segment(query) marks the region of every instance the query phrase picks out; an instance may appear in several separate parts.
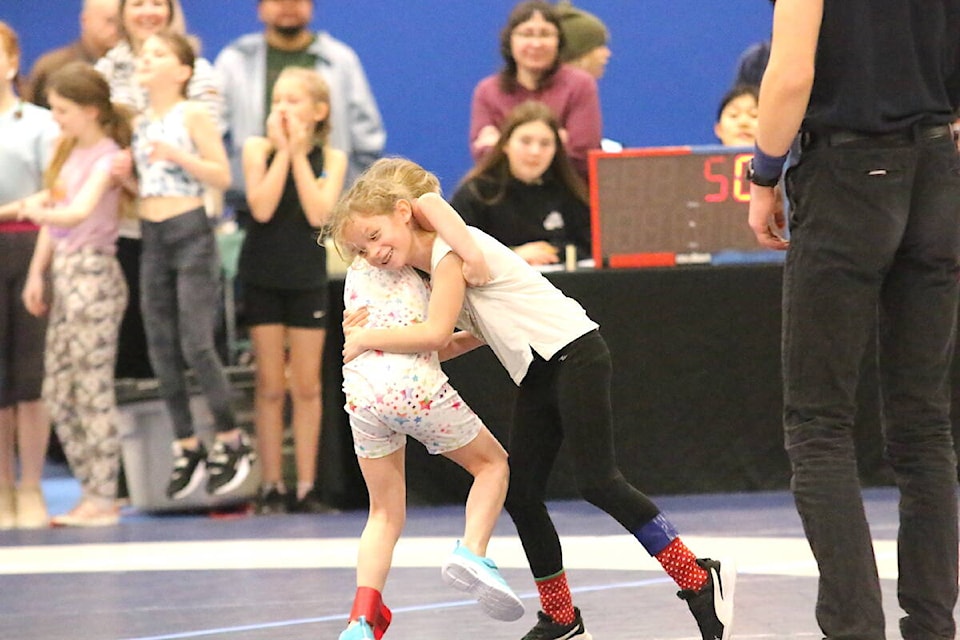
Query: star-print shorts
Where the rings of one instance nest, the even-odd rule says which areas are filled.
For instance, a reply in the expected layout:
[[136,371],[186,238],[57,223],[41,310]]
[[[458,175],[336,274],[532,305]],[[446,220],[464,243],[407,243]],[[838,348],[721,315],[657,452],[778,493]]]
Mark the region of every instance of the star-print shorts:
[[379,458],[384,457],[404,447],[408,435],[416,439],[424,445],[430,454],[441,454],[456,450],[471,442],[481,430],[483,423],[449,383],[444,382],[437,392],[428,396],[424,389],[395,389],[369,401],[348,397],[346,407],[349,416],[356,455],[361,458]]

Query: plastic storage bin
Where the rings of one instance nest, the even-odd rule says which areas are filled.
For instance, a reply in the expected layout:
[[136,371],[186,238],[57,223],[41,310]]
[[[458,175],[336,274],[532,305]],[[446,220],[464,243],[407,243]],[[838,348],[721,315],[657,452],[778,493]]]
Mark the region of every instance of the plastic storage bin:
[[[150,512],[204,510],[237,505],[254,499],[261,480],[259,460],[255,463],[249,476],[237,489],[227,495],[215,496],[207,493],[203,484],[191,494],[179,500],[166,498],[165,491],[173,463],[172,443],[174,439],[173,428],[163,401],[159,398],[157,380],[120,379],[116,384],[122,459],[131,505],[139,510]],[[234,391],[234,403],[238,424],[249,433],[252,429],[254,374],[251,367],[228,367],[227,372]],[[197,433],[209,450],[214,438],[213,420],[204,398],[196,393],[193,385],[190,405]]]

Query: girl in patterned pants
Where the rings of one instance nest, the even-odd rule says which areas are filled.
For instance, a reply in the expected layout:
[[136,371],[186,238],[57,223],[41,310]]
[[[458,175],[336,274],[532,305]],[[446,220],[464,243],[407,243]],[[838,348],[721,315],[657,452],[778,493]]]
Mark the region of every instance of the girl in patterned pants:
[[71,512],[53,517],[52,524],[64,526],[102,526],[118,523],[119,513],[116,497],[120,459],[116,420],[114,380],[118,330],[129,294],[115,254],[121,189],[111,177],[112,162],[122,146],[130,144],[131,132],[128,120],[111,105],[109,87],[97,72],[81,63],[64,67],[50,79],[49,101],[63,135],[44,177],[45,191],[28,200],[20,214],[41,226],[22,297],[28,311],[37,316],[47,313],[47,274],[52,285],[45,353],[45,374],[42,392],[72,470],[82,487],[82,499]]

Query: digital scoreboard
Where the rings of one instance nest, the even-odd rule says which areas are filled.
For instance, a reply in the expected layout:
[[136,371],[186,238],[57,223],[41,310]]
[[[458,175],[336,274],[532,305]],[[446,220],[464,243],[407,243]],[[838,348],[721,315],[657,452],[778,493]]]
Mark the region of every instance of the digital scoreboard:
[[728,261],[750,261],[776,257],[759,245],[747,223],[750,185],[746,177],[746,166],[753,155],[749,148],[703,147],[671,147],[628,149],[615,153],[592,151],[589,161],[594,264],[613,267],[664,266],[686,263],[712,263],[725,256]]

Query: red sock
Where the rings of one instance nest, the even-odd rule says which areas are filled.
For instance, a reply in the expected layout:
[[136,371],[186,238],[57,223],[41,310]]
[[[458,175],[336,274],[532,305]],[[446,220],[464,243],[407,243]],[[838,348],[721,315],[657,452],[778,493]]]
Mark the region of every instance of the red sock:
[[707,583],[708,574],[703,568],[696,564],[696,556],[684,544],[678,536],[672,540],[666,547],[655,556],[666,572],[677,584],[681,589],[698,591]]
[[376,640],[380,640],[387,629],[392,619],[392,613],[382,601],[382,594],[375,589],[368,587],[358,587],[350,616],[351,621],[364,617],[373,630]]
[[575,614],[571,595],[564,570],[553,576],[535,581],[539,593],[542,610],[558,624],[567,625],[572,624],[575,619]]

